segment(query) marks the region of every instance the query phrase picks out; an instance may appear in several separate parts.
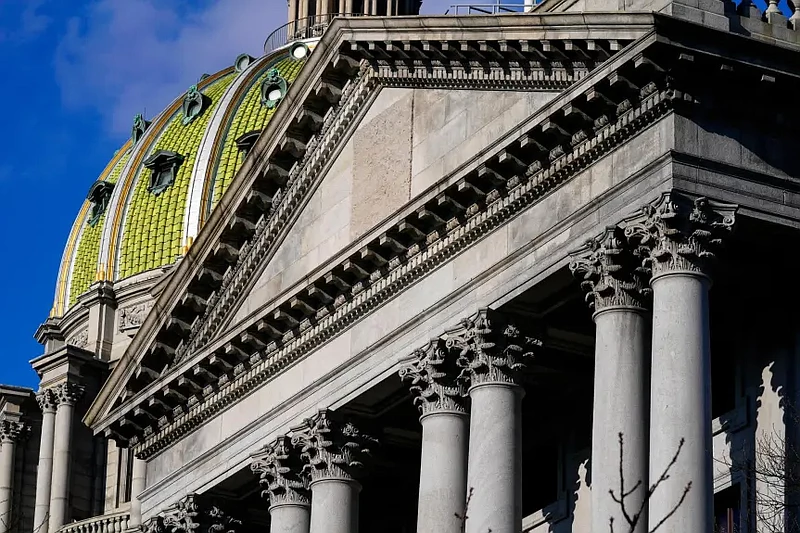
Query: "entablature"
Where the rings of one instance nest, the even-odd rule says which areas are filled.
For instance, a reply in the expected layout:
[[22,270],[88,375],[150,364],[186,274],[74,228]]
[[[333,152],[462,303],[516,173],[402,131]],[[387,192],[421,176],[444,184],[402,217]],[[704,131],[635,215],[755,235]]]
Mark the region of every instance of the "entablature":
[[[616,31],[636,42],[609,38],[615,31],[610,25],[597,31],[588,26],[576,30],[577,15],[557,15],[563,34],[554,31],[554,21],[540,15],[526,27],[506,21],[516,17],[489,17],[497,27],[461,27],[464,38],[440,42],[430,46],[438,30],[424,26],[427,46],[398,20],[376,30],[368,21],[336,21],[285,99],[295,103],[282,105],[252,151],[269,155],[249,158],[224,201],[176,271],[89,416],[86,423],[146,455],[154,453],[245,394],[459,252],[673,109],[694,106],[694,81],[710,68],[729,71],[743,83],[797,83],[797,71],[777,75],[774,69],[729,59],[715,53],[724,34],[661,16],[627,14],[630,25]],[[425,86],[426,74],[438,68],[462,69],[452,80],[452,87],[501,88],[500,72],[513,83],[519,83],[521,73],[550,84],[556,81],[542,74],[556,68],[587,73],[572,80],[562,79],[564,92],[486,152],[409,206],[392,223],[308,277],[309,281],[247,319],[236,333],[213,342],[233,304],[246,288],[258,263],[273,249],[326,160],[326,155],[376,86]],[[510,42],[506,32],[535,36],[539,19],[549,32],[547,41]],[[609,57],[600,69],[591,70],[603,57]],[[440,87],[442,77],[428,76]],[[580,13],[581,25],[592,16]],[[663,33],[652,31],[656,19]]]

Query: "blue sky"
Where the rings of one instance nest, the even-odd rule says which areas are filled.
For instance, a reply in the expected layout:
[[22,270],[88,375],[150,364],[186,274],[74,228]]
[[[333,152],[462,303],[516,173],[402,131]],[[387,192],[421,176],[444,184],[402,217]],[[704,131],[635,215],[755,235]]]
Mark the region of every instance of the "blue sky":
[[[0,382],[35,387],[38,381],[27,362],[43,352],[32,336],[51,309],[59,262],[72,222],[87,192],[114,153],[128,137],[133,116],[142,111],[150,119],[206,72],[212,73],[226,67],[243,51],[257,57],[269,32],[286,22],[286,0],[0,0],[0,100],[4,106],[0,136],[0,196],[4,205],[0,212],[0,278],[5,286],[0,304]],[[426,0],[422,11],[443,14],[450,1]]]

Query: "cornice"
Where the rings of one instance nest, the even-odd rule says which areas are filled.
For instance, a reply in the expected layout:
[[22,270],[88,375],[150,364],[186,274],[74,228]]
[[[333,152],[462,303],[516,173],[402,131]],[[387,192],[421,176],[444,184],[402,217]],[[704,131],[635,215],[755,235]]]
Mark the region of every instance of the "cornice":
[[[701,71],[731,60],[708,54],[689,53],[685,48],[654,44],[658,39],[651,34],[639,40],[567,90],[471,164],[447,179],[446,185],[428,193],[404,209],[396,224],[319,276],[242,327],[241,335],[210,348],[205,345],[212,335],[192,346],[193,359],[185,359],[165,374],[140,362],[137,372],[153,379],[141,381],[126,401],[94,428],[135,445],[142,456],[152,455],[264,383],[282,369],[324,343],[535,202],[676,107],[692,113],[694,97],[685,91]],[[270,200],[271,219],[257,221],[235,257],[247,258],[255,247],[251,244],[259,226],[288,222],[310,188],[302,179],[303,163],[319,160],[329,149],[323,141],[340,114],[329,110],[317,134],[303,144],[304,156],[286,174],[278,201]],[[359,69],[358,80],[370,79],[377,89],[376,74],[384,63],[394,62],[397,72],[409,64],[407,46],[384,42],[350,42],[350,51],[362,60],[336,52],[330,59]],[[475,59],[464,55],[471,50],[486,55],[480,43],[465,43],[451,59],[453,65],[476,73]],[[201,329],[179,327],[171,332],[183,340],[171,349],[164,329],[155,349],[174,353]],[[215,233],[205,233],[205,240],[218,239],[235,225],[246,226],[234,213],[225,224],[214,222]],[[339,109],[356,116],[357,106],[347,107],[358,81],[343,87]],[[224,295],[237,273],[219,274],[220,283],[214,294]],[[765,74],[749,64],[736,73],[754,81]],[[423,78],[426,70],[411,62],[408,77]],[[212,266],[192,256],[194,271],[201,274]],[[280,138],[271,140],[273,149],[292,144]],[[235,192],[244,203],[246,196],[241,180]],[[221,311],[211,330],[223,325],[225,311]],[[254,270],[242,269],[243,279],[251,279]],[[516,80],[517,72],[505,69],[507,77]],[[203,244],[206,250],[219,250],[219,245]],[[288,121],[279,113],[272,120]],[[317,60],[330,50],[323,47]],[[167,324],[176,320],[162,315]],[[358,56],[366,50],[371,57]],[[277,246],[275,238],[267,247]]]
[[[158,359],[170,359],[170,353],[186,342],[183,331],[161,329],[186,309],[206,309],[208,298],[220,288],[224,273],[214,265],[230,262],[232,252],[237,258],[240,250],[252,236],[258,220],[252,215],[271,205],[273,195],[285,184],[295,162],[307,153],[307,147],[325,123],[319,109],[328,109],[340,100],[346,82],[359,69],[358,50],[345,54],[346,43],[356,35],[384,40],[395,35],[408,37],[413,30],[430,37],[439,32],[444,40],[456,37],[492,37],[504,40],[506,34],[542,38],[560,29],[562,35],[570,35],[584,43],[583,48],[566,52],[581,57],[590,49],[606,55],[618,44],[602,43],[598,48],[593,36],[602,39],[638,37],[652,27],[652,15],[638,14],[616,18],[603,14],[589,16],[582,14],[536,17],[540,27],[532,27],[533,19],[497,21],[504,17],[470,17],[473,28],[462,28],[454,34],[454,21],[448,18],[422,17],[390,23],[360,20],[338,20],[333,23],[293,85],[253,151],[255,156],[247,159],[236,179],[183,261],[156,304],[156,312],[152,313],[124,355],[124,359],[88,413],[84,421],[98,429],[106,424],[99,419],[111,407],[106,404],[119,395],[124,384],[130,381],[135,370],[132,359],[139,360],[145,352]],[[441,47],[437,50],[463,67],[469,60],[462,50]],[[533,47],[531,54],[542,53],[546,47],[552,51],[551,61],[565,52],[547,42]],[[379,48],[400,58],[404,52],[379,44]],[[470,48],[480,53],[480,42],[474,41]],[[587,28],[587,22],[598,20],[597,28]],[[364,42],[362,48],[369,49],[371,42]],[[179,338],[178,345],[170,344]]]
[[[647,92],[638,106],[627,109],[617,120],[602,127],[595,137],[583,139],[574,146],[572,152],[559,155],[559,150],[543,152],[548,161],[545,169],[539,159],[524,168],[498,164],[510,159],[522,141],[531,153],[535,152],[527,136],[516,140],[517,147],[509,147],[495,154],[491,162],[473,170],[439,194],[411,207],[392,229],[362,248],[361,257],[387,253],[380,243],[392,238],[396,253],[385,265],[375,265],[366,277],[369,281],[352,285],[349,289],[352,298],[337,297],[331,307],[321,306],[315,315],[267,346],[244,362],[231,366],[231,372],[219,376],[219,384],[197,393],[187,406],[174,409],[174,419],[143,433],[147,436],[143,442],[133,439],[139,453],[148,457],[254,389],[291,363],[343,331],[387,300],[411,285],[526,208],[592,162],[669,111],[675,95],[666,89]],[[434,232],[420,231],[422,241],[412,242],[403,238],[401,228],[426,227],[427,223],[418,216],[424,211],[434,218],[440,218],[436,207],[462,196],[467,186],[481,187],[479,178],[494,184],[482,192],[489,198],[484,205],[474,204]],[[291,298],[264,313],[262,318],[245,331],[257,336],[259,327],[268,327],[264,320],[286,312],[293,302],[308,302],[309,289],[320,289],[317,282],[304,288]],[[352,258],[347,258],[329,271],[329,275],[340,279]],[[544,112],[534,129],[552,125]],[[220,362],[225,348],[209,356]],[[563,112],[561,101],[548,111]],[[208,372],[215,370],[201,364]]]

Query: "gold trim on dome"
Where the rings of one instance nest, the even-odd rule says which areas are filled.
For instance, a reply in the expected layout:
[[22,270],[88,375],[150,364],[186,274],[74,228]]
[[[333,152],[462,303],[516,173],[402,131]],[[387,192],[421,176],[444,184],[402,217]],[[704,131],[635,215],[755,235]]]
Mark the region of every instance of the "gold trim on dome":
[[[66,300],[70,274],[74,265],[76,247],[80,234],[91,204],[88,200],[84,200],[68,237],[67,244],[60,265],[56,291],[56,299],[51,313],[51,317],[62,316],[66,309]],[[129,140],[117,151],[100,175],[99,180],[106,180],[122,157],[127,153],[131,141]]]
[[[157,123],[151,125],[149,129],[159,132],[151,138],[151,143],[146,149],[140,150],[130,169],[129,173],[122,185],[120,201],[114,214],[108,247],[108,261],[106,271],[109,279],[115,280],[119,251],[117,244],[120,237],[122,222],[130,200],[129,196],[131,189],[136,182],[140,167],[145,155],[149,153],[150,149],[157,141],[160,136],[165,125],[183,105],[183,95],[174,101],[166,111],[160,115]],[[232,66],[204,79],[198,83],[198,90],[204,89],[235,70]]]

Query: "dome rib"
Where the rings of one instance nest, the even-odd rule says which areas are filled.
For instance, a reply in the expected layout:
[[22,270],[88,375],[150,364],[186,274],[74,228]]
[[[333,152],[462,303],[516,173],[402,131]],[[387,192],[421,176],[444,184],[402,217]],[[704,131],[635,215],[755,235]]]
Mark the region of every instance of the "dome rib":
[[211,108],[185,126],[179,111],[175,111],[159,137],[150,148],[150,154],[162,150],[170,150],[182,155],[185,159],[177,171],[172,185],[156,197],[147,190],[148,182],[145,169],[138,164],[127,203],[118,251],[116,257],[115,279],[123,278],[171,263],[181,253],[181,239],[189,189],[201,139],[215,110],[220,105],[220,98],[233,80],[231,68],[201,89],[202,93],[211,100]]

